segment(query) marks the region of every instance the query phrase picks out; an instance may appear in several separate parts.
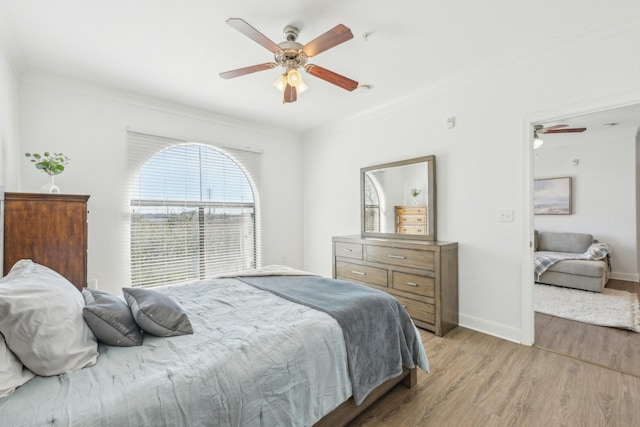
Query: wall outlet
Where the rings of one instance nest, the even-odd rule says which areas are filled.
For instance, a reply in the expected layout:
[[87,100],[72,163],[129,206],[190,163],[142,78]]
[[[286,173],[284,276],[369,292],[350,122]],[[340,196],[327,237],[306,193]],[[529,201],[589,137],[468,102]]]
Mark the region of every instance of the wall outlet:
[[90,289],[98,289],[98,280],[96,279],[91,279],[87,281],[87,287]]

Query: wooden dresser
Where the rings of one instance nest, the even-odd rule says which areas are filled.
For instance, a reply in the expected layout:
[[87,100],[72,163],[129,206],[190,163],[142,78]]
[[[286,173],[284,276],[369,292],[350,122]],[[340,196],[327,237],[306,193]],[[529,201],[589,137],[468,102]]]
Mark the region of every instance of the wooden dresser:
[[396,229],[396,233],[401,234],[426,235],[427,233],[427,206],[395,206]]
[[397,298],[405,307],[417,326],[433,332],[439,336],[443,336],[458,325],[458,267],[457,242],[435,242],[411,240],[373,238],[364,239],[358,236],[333,237],[333,277],[362,284],[385,291]]
[[87,203],[90,196],[81,195],[27,193],[14,193],[6,192],[5,197],[4,228],[4,255],[3,266],[5,275],[17,260],[28,259],[51,268],[66,278],[80,290],[87,284]]

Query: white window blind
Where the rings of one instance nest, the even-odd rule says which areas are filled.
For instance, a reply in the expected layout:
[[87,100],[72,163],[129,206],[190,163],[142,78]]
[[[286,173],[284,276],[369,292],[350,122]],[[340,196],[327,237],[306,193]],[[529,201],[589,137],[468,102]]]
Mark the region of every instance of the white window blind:
[[147,286],[182,283],[205,279],[224,273],[260,266],[260,208],[258,192],[261,153],[212,146],[128,131],[128,153],[131,176],[130,195],[130,253],[131,281],[133,286]]

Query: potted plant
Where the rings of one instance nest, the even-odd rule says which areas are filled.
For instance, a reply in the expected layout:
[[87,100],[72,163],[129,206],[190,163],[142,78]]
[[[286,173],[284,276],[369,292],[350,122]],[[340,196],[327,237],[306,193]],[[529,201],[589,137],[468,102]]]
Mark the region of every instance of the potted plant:
[[55,185],[54,176],[60,174],[65,170],[65,166],[69,163],[70,159],[62,153],[56,153],[44,152],[42,155],[38,153],[31,153],[27,152],[24,156],[31,158],[31,162],[35,164],[36,168],[48,174],[51,178],[51,183],[42,188],[49,193],[60,193],[60,189]]
[[413,198],[412,203],[413,205],[417,205],[417,198],[421,193],[423,191],[414,188],[410,190],[410,192]]

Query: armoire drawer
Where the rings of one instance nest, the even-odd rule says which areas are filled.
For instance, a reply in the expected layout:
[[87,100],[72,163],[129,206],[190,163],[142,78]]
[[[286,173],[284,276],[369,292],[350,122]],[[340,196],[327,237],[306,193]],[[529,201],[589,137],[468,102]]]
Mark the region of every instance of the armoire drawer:
[[409,249],[389,247],[385,246],[367,245],[365,251],[365,257],[366,261],[383,263],[407,267],[417,268],[430,270],[434,269],[434,256],[432,252]]
[[336,278],[344,280],[359,282],[383,287],[387,287],[387,270],[379,268],[355,264],[340,261],[336,261]]

